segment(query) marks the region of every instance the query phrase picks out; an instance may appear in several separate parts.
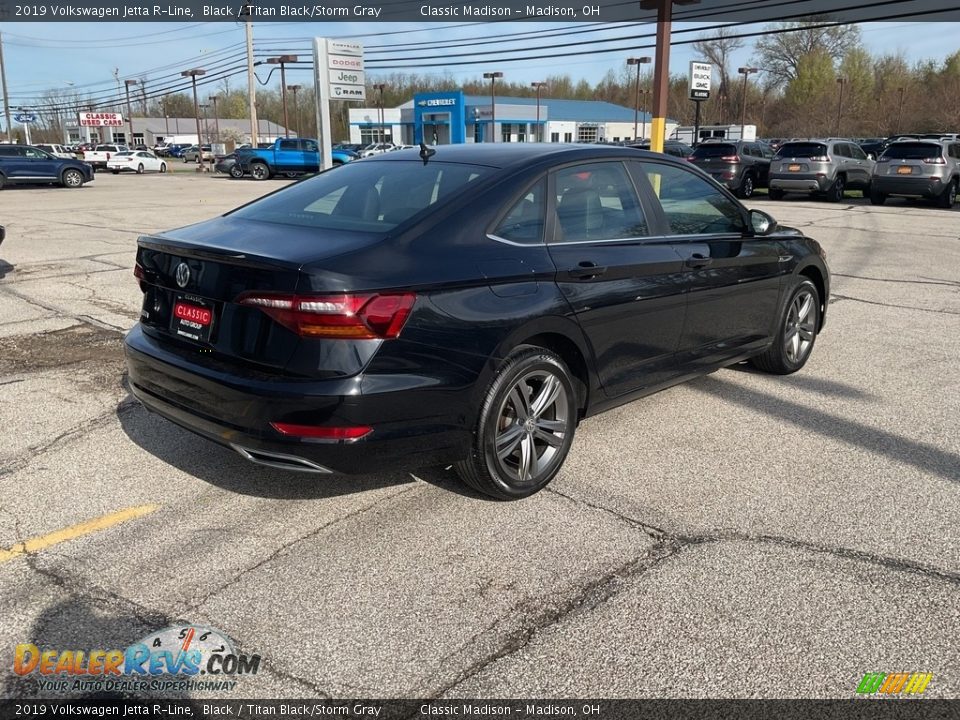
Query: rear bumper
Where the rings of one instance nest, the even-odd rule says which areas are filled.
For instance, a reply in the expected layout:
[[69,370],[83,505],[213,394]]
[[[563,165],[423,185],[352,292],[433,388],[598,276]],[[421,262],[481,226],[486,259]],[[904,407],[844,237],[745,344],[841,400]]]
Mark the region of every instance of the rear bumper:
[[915,197],[935,198],[944,192],[945,186],[940,178],[907,178],[880,176],[874,176],[872,182],[872,189],[880,193],[890,195],[901,195]]
[[[188,352],[175,352],[144,333],[138,324],[127,334],[124,343],[131,393],[148,409],[197,434],[231,448],[253,461],[281,466],[294,464],[282,458],[294,458],[319,467],[312,471],[357,474],[451,462],[467,456],[472,435],[463,425],[464,408],[458,404],[459,393],[452,388],[438,388],[431,378],[408,376],[377,376],[377,392],[363,392],[364,376],[324,380],[233,374],[190,360]],[[294,438],[280,434],[269,422],[341,427],[365,425],[374,428],[370,434],[354,442]],[[270,463],[270,456],[280,456],[281,462]],[[438,405],[438,396],[448,397]]]
[[786,191],[801,192],[822,192],[827,190],[832,183],[828,177],[809,174],[792,174],[788,175],[776,174],[771,174],[769,184],[769,188]]

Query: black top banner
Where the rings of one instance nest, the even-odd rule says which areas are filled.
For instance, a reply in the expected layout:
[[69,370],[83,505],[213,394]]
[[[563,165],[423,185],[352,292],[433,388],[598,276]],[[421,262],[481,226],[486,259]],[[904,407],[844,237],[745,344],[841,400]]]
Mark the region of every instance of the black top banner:
[[[425,22],[528,21],[597,22],[656,21],[658,5],[666,0],[435,0],[327,0],[321,3],[310,0],[177,0],[59,0],[32,3],[19,0],[0,0],[0,21],[9,22],[194,22],[198,21],[251,22]],[[960,4],[943,0],[773,0],[762,2],[751,0],[674,0],[673,19],[678,22],[766,22],[827,16],[832,20],[847,22],[898,21],[960,21]]]

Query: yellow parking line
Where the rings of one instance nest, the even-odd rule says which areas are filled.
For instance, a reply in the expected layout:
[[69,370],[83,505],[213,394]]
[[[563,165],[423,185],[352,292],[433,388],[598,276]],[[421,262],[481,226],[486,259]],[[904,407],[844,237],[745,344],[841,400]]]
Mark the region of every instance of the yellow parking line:
[[153,512],[158,509],[159,505],[149,504],[129,508],[109,514],[41,536],[31,538],[8,549],[0,549],[0,563],[4,563],[21,555],[35,553],[64,542],[98,532]]

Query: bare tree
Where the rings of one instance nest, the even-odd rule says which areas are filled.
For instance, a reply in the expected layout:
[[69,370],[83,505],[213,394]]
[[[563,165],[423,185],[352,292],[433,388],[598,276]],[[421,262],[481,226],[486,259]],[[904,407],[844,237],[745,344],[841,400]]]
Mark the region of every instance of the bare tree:
[[850,50],[859,46],[861,35],[859,27],[855,25],[840,25],[828,27],[815,27],[829,19],[824,16],[819,16],[805,21],[776,23],[765,29],[771,34],[760,37],[755,44],[757,64],[775,84],[786,84],[795,79],[801,59],[822,51],[834,61],[838,61]]

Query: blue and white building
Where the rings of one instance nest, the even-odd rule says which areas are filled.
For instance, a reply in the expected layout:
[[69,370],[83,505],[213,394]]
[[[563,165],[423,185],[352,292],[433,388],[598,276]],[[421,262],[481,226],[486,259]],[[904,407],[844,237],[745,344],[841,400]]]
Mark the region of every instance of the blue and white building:
[[[469,96],[460,91],[417,93],[411,100],[395,108],[384,108],[382,125],[378,107],[349,109],[350,143],[371,143],[383,140],[397,144],[452,144],[486,142],[585,142],[630,140],[634,138],[634,109],[602,101],[588,101],[541,98],[539,106],[535,97],[516,97],[495,96],[495,106],[489,96]],[[641,111],[636,135],[649,137],[651,116]],[[666,131],[668,138],[678,123],[668,119]]]

